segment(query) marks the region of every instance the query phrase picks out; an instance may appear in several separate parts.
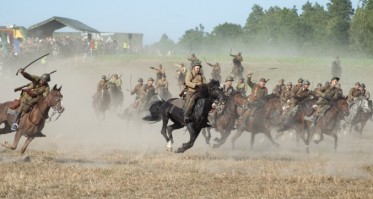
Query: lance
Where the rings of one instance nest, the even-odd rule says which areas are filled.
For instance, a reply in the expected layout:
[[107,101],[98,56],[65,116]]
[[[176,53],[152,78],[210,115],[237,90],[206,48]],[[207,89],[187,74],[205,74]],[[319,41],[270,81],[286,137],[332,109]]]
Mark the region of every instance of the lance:
[[[43,58],[44,57],[49,55],[49,53],[46,54],[38,58],[31,62],[22,69],[24,70],[37,61]],[[17,76],[19,72],[19,69],[16,74]]]

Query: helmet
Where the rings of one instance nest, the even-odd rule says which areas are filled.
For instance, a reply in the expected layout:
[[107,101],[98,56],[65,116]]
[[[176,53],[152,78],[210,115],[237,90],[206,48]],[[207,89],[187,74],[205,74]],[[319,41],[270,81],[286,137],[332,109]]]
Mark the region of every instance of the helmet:
[[102,75],[102,79],[105,79],[106,81],[106,75]]
[[355,86],[361,86],[359,82],[357,82],[356,81]]
[[288,81],[287,86],[292,86],[292,84],[293,83],[289,82]]
[[159,64],[159,67],[162,68],[162,64]]
[[259,82],[262,82],[266,83],[266,80],[264,78],[260,78]]
[[363,88],[365,88],[365,84],[363,83],[362,83],[359,85]]
[[229,76],[228,76],[225,81],[227,82],[228,81],[234,81],[233,77]]
[[334,77],[330,80],[332,81],[335,80],[339,81],[341,79],[338,77]]
[[198,66],[200,66],[202,68],[201,62],[200,61],[196,61],[193,63],[193,67]]
[[149,79],[148,77],[148,81],[153,81],[154,83],[154,79],[150,77]]
[[143,82],[143,80],[144,79],[140,78],[139,77],[138,82]]
[[304,80],[301,78],[299,78],[297,82],[299,83],[303,83]]
[[278,81],[283,83],[285,80],[283,78]]
[[310,85],[310,82],[307,80],[306,79],[303,83],[303,85]]
[[41,79],[45,81],[45,82],[49,82],[51,79],[50,78],[50,74],[44,73],[46,74],[44,74],[39,78]]

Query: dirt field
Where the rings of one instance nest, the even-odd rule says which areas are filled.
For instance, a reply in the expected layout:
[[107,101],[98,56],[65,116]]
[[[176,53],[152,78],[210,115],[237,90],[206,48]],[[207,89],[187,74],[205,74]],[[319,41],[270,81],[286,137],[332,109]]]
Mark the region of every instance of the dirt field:
[[[373,198],[373,142],[372,123],[370,120],[362,136],[356,134],[340,136],[337,154],[333,150],[333,139],[329,137],[318,145],[312,143],[310,147],[311,154],[306,155],[303,143],[296,144],[295,138],[289,133],[279,139],[280,148],[276,148],[262,135],[257,135],[254,150],[249,150],[250,134],[246,133],[236,142],[236,150],[231,150],[230,139],[219,149],[212,149],[205,144],[202,135],[198,138],[194,147],[183,154],[170,153],[165,151],[166,142],[160,133],[161,123],[149,124],[139,121],[125,121],[117,117],[116,113],[128,106],[135,99],[126,90],[134,87],[138,78],[155,77],[155,71],[148,68],[161,63],[165,67],[168,79],[172,85],[170,90],[175,97],[178,93],[175,76],[176,67],[173,63],[188,63],[184,57],[129,56],[102,57],[92,61],[79,59],[59,60],[50,60],[46,66],[34,65],[29,67],[28,72],[36,74],[58,70],[52,77],[51,86],[55,84],[61,85],[66,111],[57,121],[47,124],[43,131],[48,137],[35,139],[30,145],[24,158],[19,158],[20,148],[26,138],[21,139],[18,150],[12,151],[0,147],[0,198],[190,198],[355,198]],[[330,65],[334,58],[290,57],[244,57],[245,72],[250,70],[254,72],[253,80],[257,80],[261,77],[270,78],[267,87],[271,90],[280,78],[294,82],[300,77],[310,80],[314,88],[316,84],[330,79]],[[125,103],[122,109],[108,112],[105,121],[97,120],[91,105],[93,95],[102,74],[109,75],[115,73],[122,74]],[[364,82],[371,93],[373,82],[371,77],[373,66],[373,60],[342,59],[343,72],[341,82],[345,95],[356,81]],[[7,72],[3,70],[0,78],[1,102],[7,101],[18,97],[19,93],[14,93],[12,89],[28,82],[21,76],[15,76],[15,70]],[[223,79],[227,76],[232,66],[230,58],[216,56],[207,59],[212,62],[219,61],[223,68]],[[175,143],[173,147],[178,147],[188,139],[188,133],[183,129],[174,132]],[[7,141],[12,142],[14,134],[0,135],[0,142]],[[204,65],[203,70],[209,78],[211,69]],[[220,136],[215,131],[213,137]]]

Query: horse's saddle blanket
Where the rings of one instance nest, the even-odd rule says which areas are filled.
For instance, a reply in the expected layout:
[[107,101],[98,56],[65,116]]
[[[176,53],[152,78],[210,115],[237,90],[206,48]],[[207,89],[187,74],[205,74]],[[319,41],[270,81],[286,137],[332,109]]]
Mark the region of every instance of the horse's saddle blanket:
[[172,101],[171,100],[171,104],[181,109],[183,109],[185,102],[185,100],[181,98],[178,98],[176,99]]

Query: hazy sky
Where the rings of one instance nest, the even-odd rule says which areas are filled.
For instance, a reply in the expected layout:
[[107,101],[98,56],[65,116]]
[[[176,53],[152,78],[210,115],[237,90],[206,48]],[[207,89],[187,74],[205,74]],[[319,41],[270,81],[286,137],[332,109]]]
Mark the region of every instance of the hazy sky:
[[[193,28],[201,24],[205,27],[205,31],[210,32],[216,26],[225,22],[238,24],[244,26],[253,5],[257,4],[266,9],[272,6],[286,7],[291,8],[295,5],[298,10],[308,1],[306,0],[205,0],[108,0],[104,1],[96,0],[61,0],[57,1],[53,0],[25,0],[21,1],[7,1],[7,4],[2,3],[3,8],[8,7],[0,12],[0,25],[9,25],[13,24],[27,28],[35,24],[54,16],[65,17],[78,20],[102,32],[121,32],[144,33],[144,44],[150,44],[158,41],[165,32],[170,38],[176,42],[182,37],[186,30]],[[313,3],[317,2],[326,8],[326,4],[331,0],[308,0]],[[355,9],[360,0],[351,0],[353,6]]]

